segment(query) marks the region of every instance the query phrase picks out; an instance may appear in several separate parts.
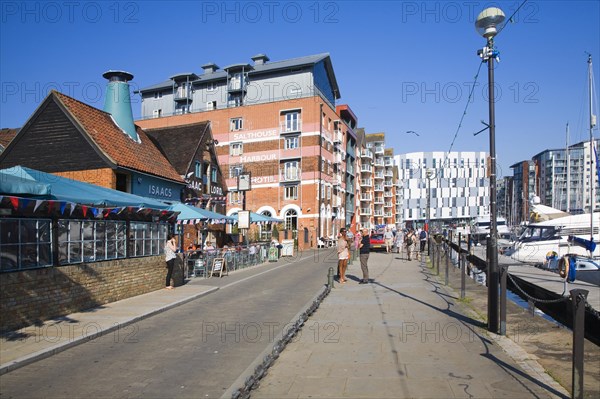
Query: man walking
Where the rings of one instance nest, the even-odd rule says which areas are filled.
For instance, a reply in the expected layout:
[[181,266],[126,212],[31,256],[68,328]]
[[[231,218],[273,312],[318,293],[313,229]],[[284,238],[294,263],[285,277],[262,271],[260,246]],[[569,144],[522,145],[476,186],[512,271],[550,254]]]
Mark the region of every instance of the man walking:
[[383,236],[384,240],[385,240],[386,250],[387,253],[391,253],[393,244],[393,237],[394,239],[393,233],[389,230],[391,229],[387,228]]
[[369,230],[365,228],[363,231],[361,241],[359,245],[360,260],[363,277],[359,284],[366,284],[369,282],[368,269],[368,260],[370,252],[370,239]]

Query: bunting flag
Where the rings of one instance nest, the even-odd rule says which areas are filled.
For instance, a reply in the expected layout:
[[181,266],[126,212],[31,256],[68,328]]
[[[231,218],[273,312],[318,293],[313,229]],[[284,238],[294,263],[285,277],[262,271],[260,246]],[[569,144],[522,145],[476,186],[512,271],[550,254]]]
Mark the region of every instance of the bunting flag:
[[88,209],[88,207],[84,205],[81,206],[82,209],[83,217],[86,217]]
[[120,214],[124,208],[113,208],[110,212],[111,214],[115,213],[113,214]]
[[47,203],[48,209],[48,213],[51,213],[53,209],[54,205],[54,201],[50,200],[48,200]]
[[19,206],[19,198],[17,197],[9,197],[11,203],[15,210],[17,210]]
[[74,203],[69,203],[70,205],[70,212],[69,216],[73,216],[72,215],[76,207],[76,204]]
[[36,200],[34,208],[34,212],[36,212],[36,211],[44,201],[42,200]]
[[60,202],[60,210],[61,214],[65,215],[64,214],[64,212],[66,208],[67,204],[67,202]]
[[32,201],[33,200],[27,199],[22,199],[23,207],[23,209],[27,208],[28,206]]
[[94,217],[96,217],[98,213],[99,210],[96,208],[92,208],[90,209]]

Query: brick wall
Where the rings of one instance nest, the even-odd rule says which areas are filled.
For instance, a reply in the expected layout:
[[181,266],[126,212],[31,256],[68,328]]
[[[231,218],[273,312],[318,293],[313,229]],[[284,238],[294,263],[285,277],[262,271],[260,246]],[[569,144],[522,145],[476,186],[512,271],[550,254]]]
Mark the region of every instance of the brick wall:
[[[164,288],[166,273],[164,255],[148,257],[124,259],[102,262],[21,271],[2,274],[0,280],[0,332],[11,331],[49,319],[92,308],[108,303],[139,295]],[[183,281],[182,262],[178,261],[174,271],[175,286],[181,285]]]
[[59,172],[53,173],[59,176],[96,185],[107,188],[116,189],[116,176],[112,169],[108,168],[104,168],[102,169],[87,170],[64,172]]

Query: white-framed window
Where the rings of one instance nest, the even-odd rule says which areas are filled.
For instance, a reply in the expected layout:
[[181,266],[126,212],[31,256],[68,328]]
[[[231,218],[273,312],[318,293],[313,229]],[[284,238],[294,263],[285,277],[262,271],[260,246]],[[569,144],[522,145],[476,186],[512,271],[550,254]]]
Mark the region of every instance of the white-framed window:
[[284,163],[284,168],[283,170],[284,174],[284,178],[286,181],[289,180],[295,180],[300,178],[300,162],[298,161],[289,161]]
[[243,119],[241,118],[233,118],[231,119],[230,120],[230,131],[238,131],[243,129]]
[[217,102],[215,101],[208,101],[206,104],[206,110],[215,110],[217,107]]
[[294,131],[299,131],[300,129],[301,121],[300,112],[290,112],[285,114],[285,131],[291,132]]
[[241,204],[242,202],[243,196],[243,192],[233,191],[231,192],[230,193],[230,204]]
[[298,136],[294,136],[292,137],[286,137],[284,141],[284,149],[286,149],[286,150],[299,148],[299,138]]
[[210,92],[218,90],[217,89],[217,83],[215,82],[208,82],[206,86],[206,90]]
[[321,199],[325,199],[325,193],[326,189],[323,183],[321,183]]
[[[32,219],[2,218],[0,221],[0,253],[2,253],[2,259],[0,262],[0,269],[3,271],[52,266],[53,262],[53,252],[52,248],[53,234],[52,221],[49,219]],[[64,237],[59,235],[59,246]]]
[[230,146],[230,156],[239,156],[243,154],[243,143],[239,142],[235,142],[237,143],[231,143]]
[[298,199],[298,185],[295,185],[291,186],[285,186],[284,193],[284,199],[287,200],[294,200]]
[[332,191],[331,186],[327,186],[327,199],[331,199],[331,193]]
[[162,116],[162,109],[157,109],[153,110],[153,118],[158,118]]
[[154,94],[154,98],[157,99],[163,98],[162,97],[162,93],[160,90],[159,92],[155,92]]
[[243,170],[243,165],[239,164],[234,164],[236,165],[230,165],[229,170],[229,177],[232,178],[237,178],[239,175]]

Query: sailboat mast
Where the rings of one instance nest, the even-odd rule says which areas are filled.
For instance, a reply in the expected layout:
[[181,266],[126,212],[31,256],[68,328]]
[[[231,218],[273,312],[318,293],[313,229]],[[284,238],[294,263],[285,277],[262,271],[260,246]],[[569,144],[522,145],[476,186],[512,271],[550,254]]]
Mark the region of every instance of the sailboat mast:
[[566,213],[570,212],[570,165],[569,142],[569,124],[567,121],[566,128],[566,162],[565,160],[566,168]]
[[592,62],[592,58],[591,54],[588,54],[588,74],[589,96],[589,109],[590,121],[589,128],[590,150],[590,221],[590,226],[591,230],[590,233],[591,241],[594,241],[593,227],[593,219],[595,204],[595,181],[594,177],[595,171],[594,160],[595,162],[594,143],[592,131],[595,124],[595,118],[593,114],[592,80],[593,76]]

